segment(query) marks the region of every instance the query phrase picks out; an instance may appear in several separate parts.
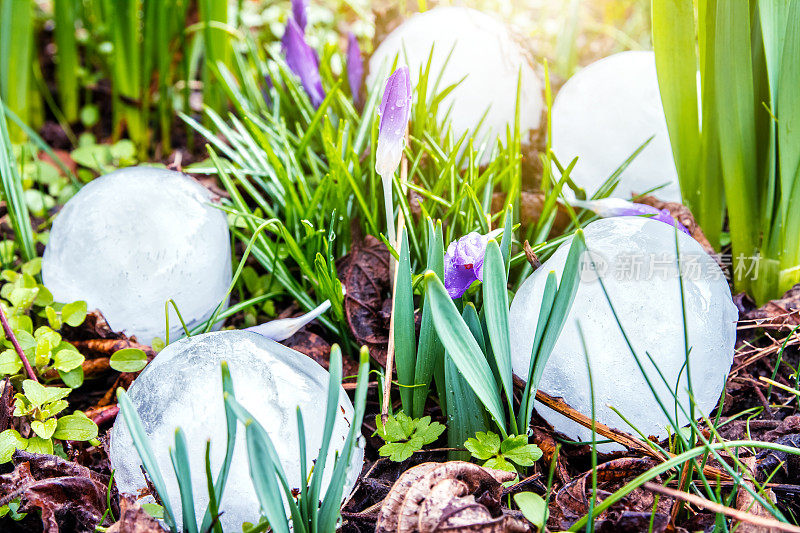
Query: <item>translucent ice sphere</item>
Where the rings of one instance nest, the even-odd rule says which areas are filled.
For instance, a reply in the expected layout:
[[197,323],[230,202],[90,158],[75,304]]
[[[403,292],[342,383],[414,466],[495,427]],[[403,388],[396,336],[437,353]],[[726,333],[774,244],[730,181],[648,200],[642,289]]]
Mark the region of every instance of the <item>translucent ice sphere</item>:
[[558,92],[552,111],[552,150],[565,167],[575,157],[579,158],[569,177],[590,196],[644,143],[652,136],[651,141],[620,175],[620,182],[611,196],[628,199],[634,194],[642,194],[660,186],[653,194],[665,201],[681,201],[681,195],[657,79],[654,54],[646,51],[627,51],[607,57],[589,65],[570,78]]
[[[175,428],[182,427],[187,440],[195,507],[200,519],[208,503],[205,464],[206,440],[211,439],[211,467],[215,477],[224,459],[226,443],[226,421],[221,386],[220,362],[227,361],[231,372],[236,398],[269,433],[292,489],[301,487],[296,409],[300,408],[303,414],[309,466],[316,458],[321,444],[329,375],[322,367],[308,357],[253,332],[245,331],[221,331],[191,337],[169,345],[149,364],[128,390],[129,397],[138,412],[164,478],[173,509],[180,514],[180,497],[168,450],[174,443]],[[250,478],[244,427],[239,423],[231,469],[220,507],[223,512],[221,521],[225,531],[240,531],[243,521],[256,523],[259,517],[259,504]],[[119,492],[135,494],[146,487],[139,459],[126,425],[120,415],[111,431],[110,458]],[[329,484],[335,454],[341,452],[354,415],[353,407],[344,390],[340,388],[339,404],[321,490],[322,495]],[[357,480],[363,461],[363,449],[358,447],[350,462],[344,494],[348,494]]]
[[383,81],[396,57],[399,65],[408,65],[413,85],[418,83],[420,69],[425,69],[432,50],[431,68],[428,83],[429,97],[433,92],[437,78],[441,76],[436,93],[441,92],[449,86],[461,82],[438,106],[438,119],[442,121],[447,114],[457,140],[466,132],[473,133],[483,119],[475,140],[476,150],[484,140],[489,143],[481,159],[482,164],[488,163],[497,138],[505,142],[507,126],[514,127],[518,80],[521,84],[520,97],[520,129],[525,140],[528,131],[539,127],[543,106],[543,100],[541,84],[524,51],[504,24],[491,16],[470,8],[450,6],[436,8],[412,16],[388,35],[378,47],[370,59],[367,86],[382,91]]
[[[585,236],[587,247],[607,290],[615,311],[658,397],[673,418],[678,410],[678,425],[685,425],[688,419],[676,404],[672,391],[677,391],[680,404],[689,413],[688,375],[697,409],[696,416],[712,415],[732,363],[738,314],[725,278],[719,266],[694,239],[681,232],[677,233],[682,265],[683,292],[690,353],[688,370],[685,366],[684,331],[678,270],[676,264],[675,229],[666,224],[641,217],[615,217],[596,221],[586,226]],[[542,391],[563,399],[582,414],[591,415],[590,385],[579,327],[584,336],[592,375],[596,416],[599,422],[631,433],[635,431],[610,408],[615,408],[643,434],[665,438],[669,423],[627,345],[595,273],[589,268],[591,262],[584,258],[584,270],[570,313],[546,366],[539,386]],[[510,313],[513,371],[517,375],[527,380],[533,340],[547,274],[552,270],[561,278],[571,238],[525,281],[513,300]],[[591,431],[538,403],[537,411],[559,431],[578,441],[590,441]],[[602,452],[620,449],[616,444],[603,444],[598,447]],[[651,356],[666,380],[665,384],[646,354]]]
[[[140,342],[150,343],[155,336],[165,336],[165,303],[172,298],[190,328],[208,319],[225,295],[231,280],[230,240],[225,214],[211,205],[212,196],[205,188],[184,174],[157,168],[135,167],[116,171],[95,180],[83,187],[64,207],[55,219],[44,255],[42,268],[43,280],[57,301],[86,300],[90,309],[100,309],[112,329],[136,336]],[[170,305],[170,337],[174,339],[182,333],[180,321]]]

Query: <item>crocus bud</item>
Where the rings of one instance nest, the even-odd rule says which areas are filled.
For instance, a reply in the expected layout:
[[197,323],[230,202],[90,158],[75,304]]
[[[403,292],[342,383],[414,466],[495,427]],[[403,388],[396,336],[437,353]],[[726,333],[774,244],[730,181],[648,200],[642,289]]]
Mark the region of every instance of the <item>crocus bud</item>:
[[287,65],[299,78],[314,107],[318,107],[324,99],[325,95],[321,81],[318,64],[314,51],[305,40],[303,32],[294,19],[290,17],[287,23],[282,42],[282,46]]
[[381,103],[379,108],[380,122],[378,141],[376,152],[376,172],[386,180],[390,178],[399,165],[401,159],[405,138],[404,138],[411,111],[411,87],[408,67],[404,66],[399,68],[387,79]]
[[449,244],[444,260],[444,285],[451,298],[460,298],[475,280],[483,281],[483,266],[486,248],[489,240],[499,234],[503,229],[498,229],[486,235],[482,235],[476,232],[472,232]]
[[364,72],[363,60],[359,44],[355,35],[351,32],[348,37],[347,62],[347,67],[348,81],[355,106],[360,104],[360,95]]
[[304,32],[307,24],[306,5],[306,0],[291,0],[292,15],[297,24],[300,29]]
[[619,198],[605,198],[602,199],[586,201],[576,200],[569,200],[570,205],[581,208],[591,210],[601,217],[604,218],[620,216],[645,216],[665,223],[675,227],[688,235],[691,235],[688,229],[675,219],[671,215],[669,211],[665,209],[658,209],[652,206],[646,204],[630,202]]

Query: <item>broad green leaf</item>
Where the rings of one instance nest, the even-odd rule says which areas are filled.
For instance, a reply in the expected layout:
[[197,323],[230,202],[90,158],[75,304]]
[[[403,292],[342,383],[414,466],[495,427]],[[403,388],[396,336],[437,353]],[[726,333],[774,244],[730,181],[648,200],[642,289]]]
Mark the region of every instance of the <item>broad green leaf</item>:
[[28,288],[18,287],[13,289],[8,297],[9,300],[14,307],[25,310],[29,309],[32,305],[38,294],[38,289],[34,288]]
[[431,309],[435,327],[444,346],[456,366],[467,382],[492,416],[503,434],[507,434],[502,403],[491,369],[478,345],[436,274],[428,272],[425,276],[426,297],[431,298]]
[[143,369],[147,364],[147,355],[143,350],[134,348],[125,348],[114,352],[110,359],[110,366],[115,370],[121,372],[137,372]]
[[62,349],[56,353],[53,359],[53,366],[54,368],[63,372],[69,372],[82,365],[85,359],[83,355],[74,350]]
[[44,439],[50,439],[56,429],[56,419],[50,418],[44,421],[35,420],[31,422],[31,428],[35,434]]
[[59,376],[65,385],[72,389],[78,388],[83,384],[84,378],[84,372],[82,366],[79,365],[73,369],[68,372],[58,371]]
[[468,439],[464,444],[474,457],[481,460],[486,460],[500,453],[501,445],[501,441],[500,436],[493,432],[478,432],[475,437]]
[[45,454],[52,455],[54,450],[53,449],[53,443],[52,439],[43,439],[37,436],[33,436],[28,439],[28,443],[26,451],[32,453]]
[[97,425],[83,413],[76,411],[74,414],[65,416],[59,418],[53,437],[60,440],[67,440],[86,441],[97,437],[98,431]]
[[22,362],[14,349],[7,349],[0,353],[0,374],[13,375],[20,371],[22,367]]
[[483,463],[483,467],[499,470],[507,471],[516,473],[516,469],[514,465],[508,461],[502,456],[497,456],[491,458]]
[[87,312],[87,305],[85,301],[74,301],[76,302],[69,303],[64,306],[61,312],[61,317],[63,322],[71,326],[76,327],[83,323]]
[[26,397],[34,407],[41,407],[48,403],[56,401],[64,398],[70,394],[71,389],[67,388],[53,387],[46,387],[30,379],[23,380],[23,390]]
[[514,501],[520,509],[524,517],[534,525],[540,529],[546,524],[549,512],[546,502],[540,495],[530,492],[521,492],[514,495]]
[[28,439],[23,438],[16,430],[8,429],[0,433],[0,464],[6,463],[10,461],[15,450],[19,449],[24,450],[27,448],[28,443]]
[[521,466],[532,466],[542,455],[542,451],[534,444],[528,444],[528,439],[527,435],[517,435],[506,439],[501,445],[500,450],[502,455],[507,459]]

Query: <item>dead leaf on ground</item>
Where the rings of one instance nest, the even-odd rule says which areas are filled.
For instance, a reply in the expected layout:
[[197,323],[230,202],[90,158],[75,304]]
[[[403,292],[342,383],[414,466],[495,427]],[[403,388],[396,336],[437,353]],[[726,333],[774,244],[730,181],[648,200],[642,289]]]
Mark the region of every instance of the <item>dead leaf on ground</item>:
[[452,461],[443,463],[424,463],[408,470],[398,479],[385,499],[376,524],[376,533],[429,533],[450,531],[483,533],[522,532],[530,531],[530,527],[523,521],[503,512],[501,507],[502,483],[516,478],[516,474],[484,468],[468,462]]
[[162,533],[166,531],[157,520],[152,517],[145,512],[132,496],[123,494],[120,498],[120,517],[118,521],[108,528],[107,533]]
[[758,327],[768,329],[781,329],[788,330],[800,325],[800,282],[788,290],[781,298],[770,301],[758,308],[743,293],[735,298],[740,311],[740,321],[754,321]]
[[[577,520],[587,514],[592,490],[592,472],[588,471],[567,484],[558,491],[551,505],[551,515],[548,522],[554,529],[567,529]],[[597,504],[628,481],[657,464],[655,460],[648,458],[619,458],[597,465]],[[649,516],[653,509],[654,495],[648,491],[636,489],[597,517],[598,521],[610,521],[609,526],[623,520],[635,522],[639,519],[629,513],[645,513]],[[658,500],[657,513],[668,516],[672,505],[672,499],[663,497]]]
[[385,365],[389,331],[389,323],[391,308],[391,286],[389,278],[389,253],[385,245],[373,236],[368,236],[362,241],[355,241],[350,252],[337,262],[337,271],[346,291],[344,306],[348,324],[359,345],[368,345],[372,357],[381,364]]
[[[750,493],[743,486],[738,489],[736,500],[736,509],[747,512],[759,517],[771,519],[772,515],[766,508],[756,501]],[[736,531],[740,533],[772,533],[773,528],[758,525],[746,522],[739,522]],[[756,463],[756,458],[751,456],[746,458],[741,459],[742,463],[753,473]],[[775,496],[773,492],[768,486],[760,495],[774,502]],[[757,490],[753,482],[745,479],[744,483],[752,490]]]
[[58,533],[62,528],[66,531],[94,531],[106,509],[108,478],[76,463],[66,461],[56,456],[33,454],[18,450],[13,455],[14,472],[0,476],[0,506],[19,497],[22,504],[20,512],[30,512],[37,508],[41,510],[42,527],[45,533]]
[[[329,361],[331,348],[331,344],[321,336],[304,327],[302,328],[292,336],[282,342],[286,346],[308,356],[327,370],[329,367]],[[358,374],[358,364],[352,359],[348,357],[342,357],[343,376],[348,376]]]

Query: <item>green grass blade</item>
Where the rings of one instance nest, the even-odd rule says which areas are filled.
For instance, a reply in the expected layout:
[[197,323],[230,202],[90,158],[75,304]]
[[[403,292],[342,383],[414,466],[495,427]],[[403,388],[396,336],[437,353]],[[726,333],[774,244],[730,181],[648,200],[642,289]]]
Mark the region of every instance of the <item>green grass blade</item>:
[[76,35],[76,20],[77,0],[54,0],[53,5],[55,24],[54,31],[57,48],[56,63],[56,75],[58,83],[58,90],[61,106],[61,111],[68,122],[72,123],[78,120],[78,84],[77,73],[79,69],[79,62]]
[[[2,183],[2,191],[18,246],[25,261],[29,261],[37,257],[33,232],[20,176],[17,169],[16,160],[13,153],[4,112],[0,116],[0,179]],[[5,110],[2,99],[0,99],[0,109]]]

